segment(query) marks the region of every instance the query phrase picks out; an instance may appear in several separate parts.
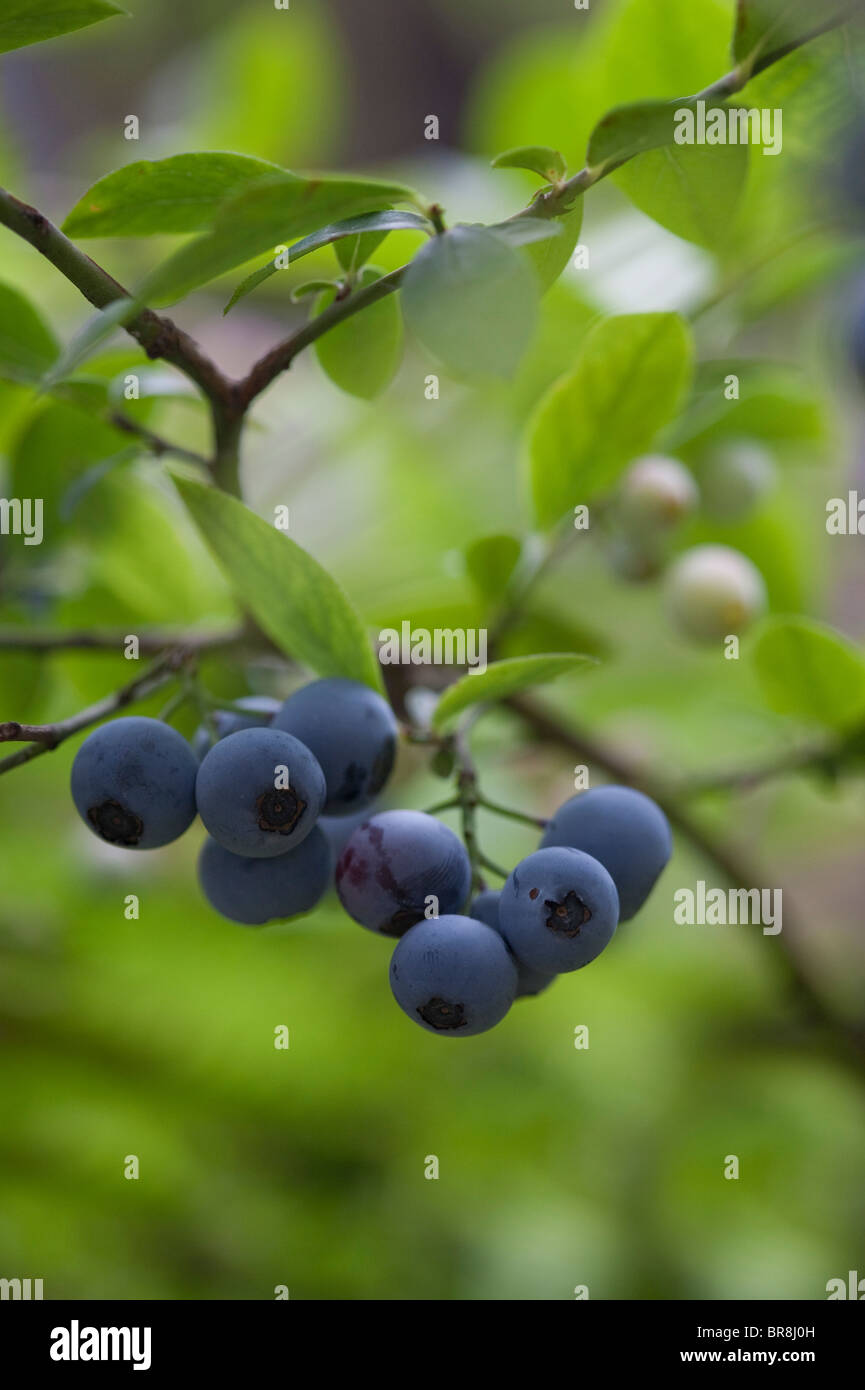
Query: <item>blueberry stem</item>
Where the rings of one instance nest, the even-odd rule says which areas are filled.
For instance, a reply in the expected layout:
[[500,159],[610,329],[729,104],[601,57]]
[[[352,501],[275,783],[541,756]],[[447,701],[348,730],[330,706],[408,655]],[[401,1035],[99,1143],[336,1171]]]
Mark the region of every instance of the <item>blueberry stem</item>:
[[541,829],[546,829],[549,823],[548,819],[521,812],[492,801],[481,794],[478,798],[478,805],[484,809],[499,816],[517,821]]
[[425,814],[434,815],[450,810],[460,808],[463,804],[460,798],[451,798],[435,805],[427,809]]
[[509,871],[503,868],[490,859],[485,855],[481,853],[478,857],[478,864],[482,867],[487,869],[498,876],[503,880],[509,879]]

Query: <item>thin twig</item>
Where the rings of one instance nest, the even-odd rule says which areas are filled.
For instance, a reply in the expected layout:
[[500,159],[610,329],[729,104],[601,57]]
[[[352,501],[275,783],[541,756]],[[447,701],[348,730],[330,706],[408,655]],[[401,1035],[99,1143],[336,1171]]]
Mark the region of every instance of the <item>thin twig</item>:
[[131,704],[142,699],[176,678],[185,663],[195,655],[187,649],[176,648],[167,652],[124,687],[65,720],[43,726],[22,725],[12,722],[0,725],[0,741],[18,741],[23,738],[32,740],[24,748],[0,761],[0,774],[22,765],[45,753],[54,749],[70,737],[98,723]]
[[109,412],[108,420],[115,428],[140,440],[155,457],[170,455],[209,468],[209,461],[203,455],[165,439],[119,411]]
[[247,377],[241,382],[238,389],[240,398],[245,408],[272,383],[275,378],[289,368],[299,353],[334,327],[366,308],[378,302],[400,287],[408,267],[404,266],[335,302],[319,316],[310,320],[289,338],[280,343],[254,365]]

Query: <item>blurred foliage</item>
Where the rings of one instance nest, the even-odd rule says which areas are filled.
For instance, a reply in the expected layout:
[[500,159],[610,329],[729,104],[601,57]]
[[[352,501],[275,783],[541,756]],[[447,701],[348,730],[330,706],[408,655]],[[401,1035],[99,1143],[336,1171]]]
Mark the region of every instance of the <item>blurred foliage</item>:
[[[104,849],[76,820],[66,789],[72,744],[0,779],[0,1022],[7,1121],[0,1134],[0,1275],[44,1277],[46,1297],[269,1298],[284,1283],[294,1298],[567,1299],[585,1282],[594,1298],[815,1298],[861,1259],[863,1080],[798,1027],[786,990],[780,940],[750,928],[674,927],[672,890],[714,873],[681,838],[656,895],[588,975],[561,979],[538,1000],[521,1001],[497,1031],[455,1047],[412,1028],[389,997],[386,946],[347,920],[334,901],[299,923],[252,933],[217,919],[194,885],[200,829],[155,857]],[[684,312],[694,329],[699,367],[674,421],[657,403],[670,381],[645,386],[662,445],[696,472],[720,437],[760,439],[778,464],[778,485],[750,517],[733,525],[695,516],[671,540],[672,552],[708,540],[734,545],[760,566],[775,617],[801,613],[848,632],[838,663],[861,672],[863,562],[857,540],[826,535],[825,502],[861,482],[863,402],[846,361],[843,311],[862,265],[863,220],[844,221],[833,182],[862,53],[833,35],[758,78],[746,100],[784,108],[785,158],[751,152],[736,216],[727,177],[707,180],[697,216],[658,198],[662,155],[650,151],[586,198],[587,270],[567,269],[543,300],[535,333],[511,381],[444,382],[435,404],[423,392],[431,362],[412,337],[394,381],[374,406],[340,392],[309,353],[261,401],[245,442],[244,496],[261,517],[290,502],[292,536],[336,577],[368,626],[473,627],[488,621],[530,527],[527,462],[538,405],[577,369],[588,332],[610,310]],[[384,84],[398,59],[374,13],[361,40],[340,5],[291,5],[290,18],[252,6],[165,3],[5,59],[0,179],[60,219],[109,168],[191,150],[224,149],[302,169],[336,163],[370,116],[356,92],[363,73]],[[578,170],[593,126],[612,105],[697,91],[728,69],[733,6],[723,0],[667,0],[616,0],[561,19],[561,6],[438,2],[430,10],[452,50],[452,78],[472,55],[461,115],[466,155],[406,133],[399,167],[359,169],[425,190],[456,220],[502,220],[533,196],[538,180],[521,170],[489,170],[495,153],[531,143],[555,148]],[[227,623],[237,614],[227,584],[157,461],[129,452],[130,438],[68,397],[35,397],[17,381],[0,383],[0,443],[7,496],[44,496],[50,521],[40,548],[0,537],[1,624],[136,629],[144,625]],[[667,626],[657,584],[626,585],[611,568],[603,513],[541,585],[503,653],[587,652],[603,659],[543,691],[548,706],[669,779],[780,759],[833,720],[807,696],[765,702],[755,634],[736,663],[688,646]],[[861,1015],[865,966],[861,932],[863,787],[808,775],[699,804],[709,833],[747,845],[805,924],[795,949],[840,1012]],[[196,291],[177,318],[238,374],[309,312],[289,299],[302,281],[340,278],[340,261],[326,246],[221,314],[244,269]],[[0,654],[2,718],[60,718],[127,681],[128,665],[115,655],[68,652],[47,657]],[[543,816],[573,792],[574,766],[561,749],[531,744],[515,718],[499,711],[479,724],[475,745],[487,795]],[[87,308],[52,269],[4,232],[3,281],[23,292],[61,342],[88,318]],[[157,389],[129,412],[192,450],[207,445],[203,411]],[[211,657],[202,675],[222,696],[285,691],[286,672],[266,661],[243,670]],[[89,241],[86,248],[124,282],[137,283],[176,243]],[[390,802],[424,808],[443,790],[417,750],[403,750]],[[76,374],[88,400],[146,360],[126,343],[86,362]],[[531,831],[481,816],[484,850],[508,864],[535,846]],[[19,374],[50,355],[51,337],[25,310],[11,339]],[[395,231],[375,248],[376,267],[392,271],[426,244],[423,232]],[[142,113],[141,142],[123,142],[122,115]],[[726,1154],[740,1156],[741,1180],[723,1180]],[[723,400],[728,373],[740,375],[741,400]],[[126,1154],[141,1159],[140,1181],[123,1180]],[[124,898],[140,894],[141,920],[124,919]],[[426,1154],[439,1156],[440,1180],[424,1181]],[[290,1050],[273,1049],[276,1026],[290,1028]],[[590,1027],[590,1050],[573,1048],[579,1024]],[[795,647],[784,668],[807,684]],[[291,42],[273,42],[274,24],[291,24]]]

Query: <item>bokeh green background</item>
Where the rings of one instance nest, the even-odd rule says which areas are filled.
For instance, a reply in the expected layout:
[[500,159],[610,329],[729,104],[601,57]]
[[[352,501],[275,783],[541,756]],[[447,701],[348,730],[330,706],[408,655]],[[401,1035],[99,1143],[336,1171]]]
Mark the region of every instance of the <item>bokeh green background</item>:
[[[498,1030],[463,1043],[414,1029],[390,999],[387,946],[346,919],[333,899],[299,924],[248,932],[209,912],[194,885],[200,827],[168,850],[139,856],[103,848],[74,817],[67,788],[74,743],[0,779],[0,1276],[43,1277],[46,1297],[268,1299],[281,1284],[297,1299],[569,1299],[580,1284],[595,1298],[823,1298],[827,1280],[863,1266],[865,1071],[823,1030],[804,1027],[786,987],[788,946],[845,1021],[865,1014],[861,779],[795,778],[694,803],[710,836],[746,846],[766,886],[782,888],[801,925],[794,943],[747,927],[675,927],[671,894],[719,871],[682,841],[649,905],[593,967],[518,1005]],[[288,501],[292,535],[339,578],[370,625],[474,626],[486,618],[461,563],[464,546],[485,533],[528,529],[521,462],[524,422],[545,387],[570,367],[587,325],[601,312],[672,308],[694,315],[702,358],[780,362],[748,427],[774,451],[780,480],[757,516],[733,532],[695,520],[679,540],[729,539],[761,564],[775,611],[817,615],[862,640],[862,539],[827,537],[824,502],[862,479],[862,401],[844,360],[844,314],[863,245],[836,195],[841,136],[861,69],[835,38],[762,79],[765,104],[785,104],[785,156],[754,159],[744,205],[735,221],[718,206],[700,246],[644,217],[612,183],[593,192],[583,232],[592,268],[569,272],[545,300],[541,328],[515,383],[473,390],[447,381],[438,403],[424,399],[425,359],[411,348],[398,380],[373,408],[339,395],[308,355],[263,398],[245,445],[244,495],[258,511]],[[295,0],[285,14],[266,4],[131,0],[134,15],[0,60],[2,182],[58,220],[97,176],[134,158],[221,147],[305,167],[398,171],[463,220],[504,217],[531,194],[530,178],[488,169],[498,149],[538,140],[559,146],[577,169],[591,122],[617,101],[696,90],[727,70],[732,6],[719,0],[597,2],[588,16],[556,2]],[[42,549],[3,544],[3,621],[121,628],[225,621],[234,608],[157,462],[137,457],[102,479],[86,471],[119,447],[71,407],[46,406],[12,386],[0,388],[0,438],[8,495],[44,495],[57,509]],[[548,580],[511,648],[591,650],[602,658],[591,674],[560,682],[543,699],[642,766],[672,778],[780,757],[813,732],[765,710],[750,666],[687,647],[668,626],[657,586],[627,586],[611,572],[601,538],[589,536]],[[573,760],[502,713],[483,721],[474,740],[486,791],[543,815],[573,792]],[[130,678],[121,658],[83,653],[0,659],[1,718],[61,718]],[[187,302],[177,317],[236,374],[298,320],[287,276],[220,316],[237,276]],[[52,269],[4,232],[2,278],[23,287],[65,337],[86,319],[86,307]],[[423,808],[443,795],[417,749],[404,751],[387,800]],[[286,688],[272,662],[244,670],[208,662],[204,675],[224,695]],[[94,243],[92,254],[127,283],[155,261],[154,242]],[[207,435],[198,403],[161,403],[150,422],[195,448]],[[484,818],[483,847],[508,864],[535,847],[532,831]],[[399,233],[375,257],[399,265],[417,242]],[[142,360],[119,342],[102,359],[106,372]],[[140,142],[122,140],[126,115],[141,117]],[[427,114],[440,115],[442,140],[423,141]],[[123,916],[128,893],[140,895],[140,920]],[[140,1158],[140,1180],[123,1178],[128,1154]],[[742,1163],[738,1182],[723,1178],[728,1154]],[[277,1026],[290,1028],[289,1051],[272,1046]],[[69,470],[90,485],[69,501]],[[574,1049],[577,1026],[589,1026],[590,1049]],[[439,1158],[439,1180],[424,1178],[427,1155]]]

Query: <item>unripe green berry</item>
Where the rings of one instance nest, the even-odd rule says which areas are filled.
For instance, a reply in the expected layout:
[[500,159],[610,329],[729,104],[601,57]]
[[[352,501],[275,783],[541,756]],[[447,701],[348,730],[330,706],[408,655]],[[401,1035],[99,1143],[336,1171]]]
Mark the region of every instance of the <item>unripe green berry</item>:
[[709,454],[700,474],[700,489],[705,511],[710,517],[724,521],[737,521],[745,518],[774,485],[776,472],[771,455],[759,445],[744,440],[735,441],[719,446]]
[[679,557],[669,572],[666,587],[668,608],[674,622],[686,636],[699,641],[713,641],[742,632],[766,607],[766,588],[761,574],[749,559],[733,549],[718,545],[703,545],[690,550]]
[[675,459],[660,455],[646,455],[632,463],[622,479],[619,497],[619,511],[622,521],[629,530],[666,529],[680,521],[696,508],[699,498],[698,488],[690,471]]

